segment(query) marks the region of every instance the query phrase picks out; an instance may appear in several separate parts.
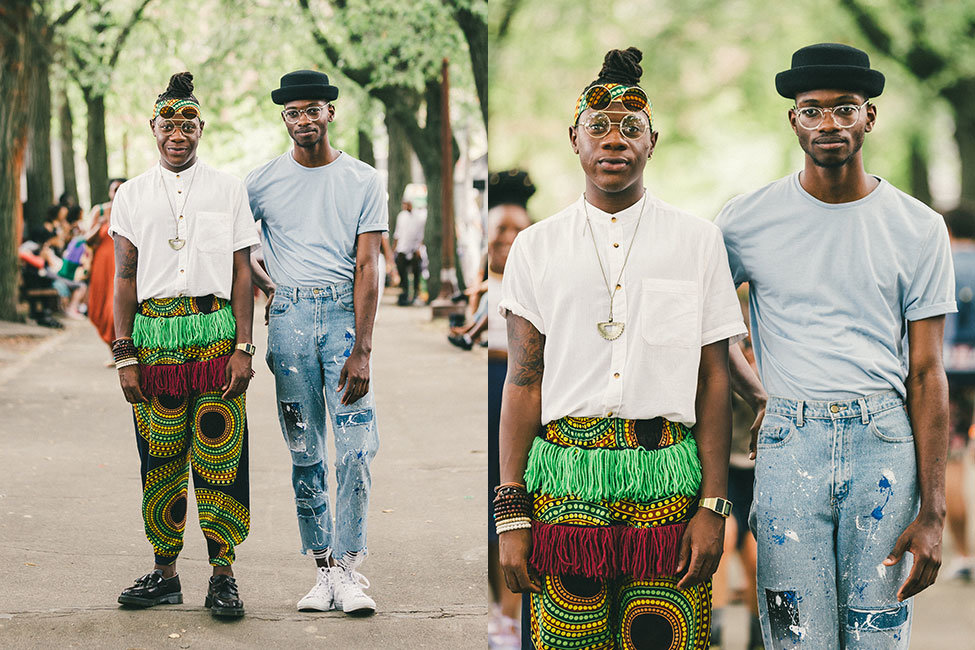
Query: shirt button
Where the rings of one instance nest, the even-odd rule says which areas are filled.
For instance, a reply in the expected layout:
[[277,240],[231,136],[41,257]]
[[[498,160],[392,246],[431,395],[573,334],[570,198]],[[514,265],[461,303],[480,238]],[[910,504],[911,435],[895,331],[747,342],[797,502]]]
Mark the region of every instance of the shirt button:
[[611,220],[613,223],[617,222],[617,218],[616,217],[612,217]]
[[622,288],[621,284],[617,284],[616,287],[617,291],[618,290]]
[[618,373],[614,373],[614,378],[618,378],[620,377],[620,373],[616,372]]
[[836,404],[832,404],[834,405],[831,405],[830,409],[832,413],[836,413],[841,409]]
[[619,243],[613,243],[613,247],[616,248],[620,247],[619,246]]
[[607,415],[607,417],[611,417],[613,416],[613,412],[608,412]]
[[179,273],[180,271],[180,273],[184,273],[184,269],[180,269]]
[[181,291],[179,294],[178,292],[178,297],[183,297],[183,293]]
[[180,215],[179,218],[181,220],[184,218],[183,215]]
[[177,193],[180,194],[181,194],[181,190],[177,190]]

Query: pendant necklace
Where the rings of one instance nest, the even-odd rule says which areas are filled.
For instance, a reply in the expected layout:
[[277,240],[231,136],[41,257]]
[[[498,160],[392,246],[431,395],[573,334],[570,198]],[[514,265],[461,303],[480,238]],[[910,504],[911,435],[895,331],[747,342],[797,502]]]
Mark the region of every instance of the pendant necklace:
[[[160,178],[164,188],[164,194],[166,195],[174,221],[174,225],[176,229],[176,236],[168,240],[169,246],[174,250],[179,250],[184,247],[186,240],[179,237],[178,230],[179,219],[183,218],[182,214],[177,216],[177,212],[170,196],[164,180],[161,173]],[[197,170],[193,169],[193,174],[186,192],[183,198],[183,203],[181,211],[185,211],[185,207],[196,176]]]
[[611,289],[607,275],[599,254],[592,225],[588,214],[587,203],[585,196],[583,202],[585,215],[588,228],[593,242],[594,250],[606,287],[610,302],[608,320],[597,324],[597,329],[602,338],[612,341],[618,338],[623,333],[625,322],[614,320],[613,306],[615,295],[633,247],[644,211],[648,193],[644,189],[644,196],[639,216],[617,280],[615,286]]

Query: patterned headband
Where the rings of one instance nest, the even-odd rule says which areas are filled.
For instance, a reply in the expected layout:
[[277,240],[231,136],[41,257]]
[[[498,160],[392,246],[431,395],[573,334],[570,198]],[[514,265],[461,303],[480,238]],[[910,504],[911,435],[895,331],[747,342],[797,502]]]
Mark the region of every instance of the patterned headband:
[[[162,113],[166,113],[162,116],[167,119],[181,113],[188,119],[195,117],[202,117],[200,105],[194,100],[190,98],[171,98],[159,100],[154,104],[153,120]],[[191,109],[183,113],[183,110],[188,107]]]
[[604,110],[614,101],[621,101],[626,108],[634,112],[644,111],[652,125],[652,105],[644,91],[639,86],[630,86],[613,83],[606,83],[590,86],[581,93],[576,103],[573,120],[573,124],[577,123],[582,112],[591,107],[597,110]]

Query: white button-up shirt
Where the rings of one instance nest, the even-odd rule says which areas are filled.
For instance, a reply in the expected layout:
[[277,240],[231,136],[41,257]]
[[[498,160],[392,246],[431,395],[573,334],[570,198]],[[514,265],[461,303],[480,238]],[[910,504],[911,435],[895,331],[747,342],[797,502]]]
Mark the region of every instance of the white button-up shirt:
[[696,422],[695,403],[701,347],[724,339],[741,340],[746,332],[719,228],[648,195],[641,224],[613,301],[614,321],[624,321],[623,333],[612,342],[601,337],[596,324],[608,320],[610,299],[593,245],[593,236],[612,288],[617,283],[644,201],[611,215],[587,204],[592,230],[587,227],[582,197],[567,209],[522,231],[515,239],[507,261],[498,308],[502,315],[514,314],[528,320],[545,338],[542,389],[542,423],[568,416],[646,419],[660,416],[690,426]]
[[[160,164],[121,185],[117,191],[113,205],[109,234],[125,236],[138,250],[137,299],[213,295],[230,300],[233,280],[233,252],[258,244],[259,238],[250,208],[246,190],[241,180],[198,161],[193,166],[177,173],[164,169]],[[168,241],[177,237],[185,241],[182,248],[174,250]]]

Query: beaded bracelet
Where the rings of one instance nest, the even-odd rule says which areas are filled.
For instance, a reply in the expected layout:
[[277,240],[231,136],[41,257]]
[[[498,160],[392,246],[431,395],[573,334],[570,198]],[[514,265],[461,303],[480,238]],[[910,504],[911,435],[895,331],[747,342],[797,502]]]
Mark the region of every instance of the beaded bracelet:
[[531,520],[527,517],[523,517],[496,524],[496,530],[498,534],[514,530],[525,529],[531,529]]
[[116,369],[122,369],[122,368],[139,364],[138,358],[126,358],[115,362]]

